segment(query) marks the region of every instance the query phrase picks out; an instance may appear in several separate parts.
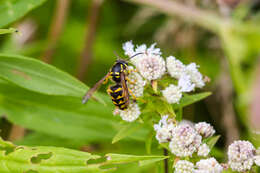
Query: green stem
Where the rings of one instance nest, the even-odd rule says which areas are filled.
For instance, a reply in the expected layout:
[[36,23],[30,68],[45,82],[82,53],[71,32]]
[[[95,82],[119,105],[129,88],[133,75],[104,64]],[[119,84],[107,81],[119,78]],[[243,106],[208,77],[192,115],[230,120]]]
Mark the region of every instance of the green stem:
[[3,34],[7,34],[16,33],[14,32],[18,33],[18,30],[14,28],[11,28],[7,29],[0,29],[0,35]]
[[216,33],[219,33],[221,28],[222,28],[222,24],[227,23],[225,22],[229,23],[229,19],[223,19],[217,15],[211,12],[192,7],[189,7],[175,1],[167,0],[127,0],[127,1],[141,4],[150,6],[160,10],[162,12],[167,13],[165,14],[176,16],[181,18],[187,21],[192,22],[209,30]]
[[[164,159],[164,172],[167,173],[169,172],[168,167],[168,159]],[[164,148],[163,150],[164,152],[164,156],[168,156],[168,150]]]

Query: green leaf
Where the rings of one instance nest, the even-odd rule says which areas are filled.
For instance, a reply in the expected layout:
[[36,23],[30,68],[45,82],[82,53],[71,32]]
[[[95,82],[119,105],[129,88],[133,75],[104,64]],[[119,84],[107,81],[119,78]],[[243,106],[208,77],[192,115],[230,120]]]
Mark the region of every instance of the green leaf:
[[66,138],[62,138],[55,136],[53,136],[37,132],[31,132],[21,139],[17,141],[15,141],[15,144],[19,145],[34,146],[40,145],[41,146],[49,146],[62,147],[74,149],[79,149],[83,146],[89,145],[88,144],[88,142],[84,140],[79,140],[73,139],[73,140]]
[[85,105],[81,105],[81,99],[70,97],[52,96],[44,95],[32,92],[10,85],[5,85],[0,83],[0,107],[5,113],[7,117],[11,122],[36,131],[64,138],[94,140],[101,139],[106,140],[110,139],[110,141],[115,133],[115,131],[113,127],[116,122],[112,115],[112,107],[106,107],[98,103],[91,100]]
[[145,144],[147,154],[151,154],[152,142],[154,135],[154,131],[150,132],[150,135],[149,133],[146,139]]
[[[106,171],[101,169],[100,168],[100,164],[88,164],[87,161],[91,159],[96,159],[101,157],[96,155],[91,155],[90,153],[73,150],[64,148],[52,147],[35,147],[17,146],[13,146],[13,152],[6,153],[6,148],[0,148],[0,173],[26,173],[30,172],[39,173],[51,173],[55,172],[72,173],[96,173]],[[10,143],[3,141],[0,137],[0,146],[5,145],[10,145]]]
[[0,29],[0,35],[3,34],[9,34],[13,33],[18,32],[18,30],[14,28],[10,28],[8,29]]
[[202,93],[190,95],[186,95],[180,100],[179,104],[174,104],[173,107],[175,109],[179,109],[192,104],[201,100],[211,95],[211,92],[204,92]]
[[140,166],[142,166],[156,162],[169,158],[169,156],[158,156],[150,155],[142,156],[130,155],[122,154],[118,154],[108,153],[110,154],[106,154],[107,160],[107,164],[121,164],[125,163],[138,162]]
[[[0,112],[4,112],[8,120],[14,123],[39,132],[63,138],[72,139],[85,140],[85,142],[90,141],[110,141],[116,133],[116,130],[119,125],[119,118],[117,119],[112,114],[113,106],[110,99],[106,96],[102,97],[109,106],[105,106],[96,102],[91,100],[85,105],[81,105],[81,99],[73,97],[55,96],[50,96],[32,92],[9,84],[0,83]],[[130,138],[143,141],[147,133],[144,127],[137,132]]]
[[176,120],[180,122],[182,119],[182,117],[183,111],[181,107],[178,109],[178,111],[176,115]]
[[35,8],[39,6],[45,2],[47,0],[1,0],[0,3],[0,27],[3,27],[19,19]]
[[25,57],[17,55],[0,54],[0,77],[13,83],[23,88],[37,92],[50,95],[56,95],[69,96],[82,97],[88,88],[81,82],[76,79],[70,75],[52,66],[35,59]]
[[209,147],[211,150],[213,148],[219,139],[220,137],[220,135],[216,135],[218,136],[213,136],[205,140],[207,141],[205,141],[206,143]]
[[160,143],[159,146],[159,148],[163,148],[168,150],[169,151],[170,151],[169,144],[170,143]]
[[114,137],[112,141],[112,145],[113,144],[127,137],[142,127],[143,125],[139,123],[131,123],[129,124],[128,124],[122,127]]

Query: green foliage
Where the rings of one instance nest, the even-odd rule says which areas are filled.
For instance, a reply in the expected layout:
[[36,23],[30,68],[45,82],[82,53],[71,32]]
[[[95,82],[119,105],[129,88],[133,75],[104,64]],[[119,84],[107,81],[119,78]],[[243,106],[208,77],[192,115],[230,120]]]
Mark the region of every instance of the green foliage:
[[[63,138],[55,136],[48,135],[41,133],[37,132],[33,132],[27,135],[22,139],[15,141],[15,144],[19,145],[34,146],[49,146],[62,147],[74,149],[79,149],[83,146],[87,144],[88,144],[88,142],[83,140],[78,140],[74,139],[72,140],[67,138]],[[42,140],[43,139],[45,140]]]
[[17,55],[0,54],[0,77],[13,83],[23,88],[44,94],[52,95],[73,96],[78,97],[82,97],[88,88],[82,83],[68,74],[52,66],[35,59],[25,57]]
[[[91,7],[91,1],[80,0],[71,2],[67,16],[61,31],[57,36],[57,44],[53,47],[52,66],[30,57],[42,57],[44,51],[52,38],[46,39],[51,32],[51,21],[58,8],[56,1],[38,0],[0,0],[0,28],[5,27],[17,21],[13,27],[19,28],[29,21],[30,25],[25,32],[25,36],[36,26],[36,31],[31,38],[20,45],[19,38],[10,34],[17,32],[14,28],[0,29],[1,37],[0,42],[0,51],[8,54],[0,54],[0,128],[4,131],[11,130],[1,126],[3,121],[9,121],[30,130],[22,140],[14,142],[18,144],[37,147],[16,146],[11,143],[0,140],[0,173],[13,173],[86,172],[105,172],[100,167],[120,164],[118,171],[126,173],[164,172],[162,161],[167,159],[172,166],[174,156],[159,156],[163,148],[169,150],[168,143],[161,143],[159,148],[154,147],[155,141],[157,146],[159,142],[154,140],[155,133],[152,124],[159,122],[160,116],[166,114],[178,121],[182,120],[183,113],[194,114],[193,107],[186,109],[189,105],[194,104],[210,96],[211,92],[184,94],[179,104],[170,104],[159,94],[151,90],[152,95],[142,98],[149,103],[139,104],[142,108],[142,114],[138,121],[133,123],[122,123],[120,118],[112,115],[113,106],[107,95],[99,93],[85,105],[81,105],[81,99],[89,87],[72,76],[78,71],[78,62],[84,48],[86,31],[90,30],[92,24],[84,18],[91,18],[86,13]],[[116,51],[122,56],[121,45],[123,41],[132,40],[138,44],[154,42],[154,37],[161,47],[169,47],[168,53],[172,54],[174,47],[174,54],[177,58],[182,57],[188,62],[193,61],[201,65],[200,70],[214,81],[218,78],[218,72],[222,71],[220,57],[227,57],[229,68],[234,86],[236,111],[240,115],[243,126],[244,138],[248,137],[244,129],[248,127],[248,112],[251,88],[260,48],[259,15],[249,16],[250,10],[248,5],[233,12],[232,17],[223,18],[212,13],[208,13],[201,10],[188,11],[176,10],[164,10],[168,7],[151,10],[119,1],[105,1],[101,8],[96,33],[91,54],[90,64],[87,70],[86,83],[91,86],[106,73],[116,59],[112,52]],[[99,162],[99,156],[84,152],[55,147],[56,146],[78,149],[90,146],[94,153],[133,153],[139,155],[107,154],[108,160]],[[223,148],[213,148],[221,136],[213,136],[204,141],[212,149],[211,154],[220,160],[224,157]],[[214,111],[219,109],[216,104],[213,109],[199,103],[200,108],[197,115],[202,119],[209,118],[199,112]],[[182,24],[181,19],[195,23],[213,32],[216,36],[211,35],[190,25]],[[177,15],[181,18],[177,20],[159,14],[161,10],[170,15]],[[162,89],[172,81],[161,80],[157,82],[166,85],[157,89]],[[215,36],[219,37],[223,51],[219,51],[219,43],[216,44]],[[45,3],[45,5],[29,14],[29,12]],[[132,23],[127,23],[132,15],[133,17]],[[249,135],[257,141],[258,136]],[[51,146],[53,147],[38,147],[38,145]],[[137,8],[141,9],[139,13],[135,13]],[[28,13],[28,18],[21,20]],[[137,26],[141,23],[140,32]],[[136,166],[137,161],[141,167]],[[126,33],[124,28],[129,28]],[[94,100],[104,103],[103,105]],[[145,156],[145,152],[150,155]]]
[[39,6],[45,2],[47,0],[1,0],[0,5],[0,27],[3,27],[17,20],[22,17],[29,12],[35,8]]
[[209,138],[205,141],[210,149],[214,149],[213,148],[219,139],[220,137],[220,135],[216,135],[218,136],[213,136]]
[[[1,97],[1,102],[0,109],[3,109],[9,120],[24,127],[48,134],[73,139],[72,138],[94,140],[103,140],[112,139],[115,132],[113,126],[117,122],[112,118],[111,109],[91,100],[86,105],[82,105],[79,98],[55,96],[44,95],[32,92],[11,85],[0,83]],[[99,109],[102,105],[103,109]]]
[[101,161],[94,161],[97,163],[90,163],[87,161],[94,160],[101,157],[97,155],[93,155],[89,153],[75,150],[58,147],[49,147],[41,146],[36,147],[16,146],[9,142],[5,142],[0,137],[0,171],[4,173],[27,173],[31,172],[36,173],[50,173],[54,172],[75,173],[89,173],[93,172],[97,173],[102,172],[111,171],[111,169],[101,169],[101,166],[105,166],[107,165],[110,167],[115,164],[122,164],[129,163],[138,162],[140,166],[143,166],[163,160],[168,158],[168,156],[154,156],[150,155],[144,156],[131,155],[119,154],[106,154],[107,161],[99,160]]
[[130,135],[135,132],[142,127],[143,127],[143,124],[137,123],[132,123],[128,124],[122,127],[121,128],[114,137],[112,141],[112,144],[117,142]]
[[9,34],[13,33],[18,32],[18,30],[14,28],[10,28],[8,29],[0,29],[0,35],[3,34]]
[[190,95],[184,95],[183,99],[182,97],[181,99],[179,103],[180,104],[174,104],[173,107],[175,109],[179,109],[184,107],[195,103],[201,100],[206,98],[211,95],[211,92],[205,92],[203,93],[196,94]]
[[[87,161],[93,159],[100,158],[96,155],[91,155],[90,153],[73,150],[69,149],[54,147],[36,147],[16,146],[10,143],[4,141],[0,138],[0,173],[27,173],[31,172],[36,173],[51,173],[55,172],[74,173],[81,173],[92,172],[94,173],[103,172],[105,171],[100,169],[101,164],[88,164]],[[9,151],[11,147],[12,151]]]
[[112,164],[119,164],[133,162],[139,162],[139,165],[142,166],[156,162],[161,161],[165,159],[169,158],[169,156],[136,156],[132,155],[118,154],[113,154],[109,153],[111,154],[106,154],[107,159],[107,163]]

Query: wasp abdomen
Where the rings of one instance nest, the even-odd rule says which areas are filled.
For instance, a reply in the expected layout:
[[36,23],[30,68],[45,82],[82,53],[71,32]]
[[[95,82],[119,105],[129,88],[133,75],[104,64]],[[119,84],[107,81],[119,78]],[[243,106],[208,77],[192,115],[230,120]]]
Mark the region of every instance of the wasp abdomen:
[[108,92],[112,99],[113,104],[119,108],[119,109],[123,110],[127,108],[126,102],[127,102],[126,98],[125,98],[122,86],[120,84],[116,84],[116,85],[109,87],[107,91]]

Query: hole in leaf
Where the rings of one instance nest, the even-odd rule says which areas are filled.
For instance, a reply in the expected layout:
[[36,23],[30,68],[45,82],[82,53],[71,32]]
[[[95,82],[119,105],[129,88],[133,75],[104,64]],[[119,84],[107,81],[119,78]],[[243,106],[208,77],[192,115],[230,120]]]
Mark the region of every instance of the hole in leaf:
[[94,159],[90,159],[86,161],[87,166],[89,164],[96,164],[101,163],[106,161],[106,158],[100,157],[101,158]]
[[37,156],[33,156],[31,159],[31,161],[33,164],[37,164],[41,162],[42,160],[46,160],[50,158],[52,155],[51,151],[50,153],[44,154],[38,154]]
[[15,150],[21,150],[26,149],[24,147],[20,146],[18,146],[18,148],[17,146]]

